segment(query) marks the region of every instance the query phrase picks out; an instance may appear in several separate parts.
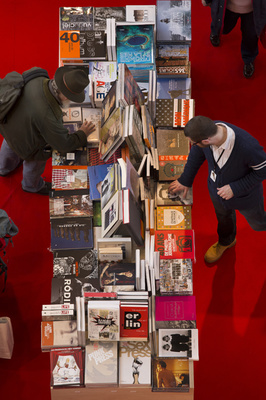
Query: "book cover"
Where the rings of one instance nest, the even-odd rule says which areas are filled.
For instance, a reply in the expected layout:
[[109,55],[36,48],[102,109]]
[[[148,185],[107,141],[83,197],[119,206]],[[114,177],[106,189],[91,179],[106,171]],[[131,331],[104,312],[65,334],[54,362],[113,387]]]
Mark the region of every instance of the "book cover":
[[113,237],[111,238],[99,238],[97,241],[97,252],[102,254],[107,253],[108,255],[109,248],[113,249],[117,248],[120,251],[122,251],[122,260],[125,262],[130,262],[132,259],[132,242],[131,238],[127,237]]
[[79,386],[79,387],[84,385],[84,350],[80,347],[65,347],[63,348],[57,348],[51,349],[50,354],[50,362],[51,384],[52,387],[74,387]]
[[194,230],[179,230],[173,231],[155,230],[155,250],[160,252],[160,259],[186,258],[193,259],[195,258],[194,237]]
[[66,321],[73,320],[77,319],[75,317],[74,310],[72,309],[57,309],[55,310],[42,310],[41,314],[42,318],[42,321]]
[[129,113],[128,130],[128,134],[129,140],[130,140],[135,151],[135,155],[137,156],[139,162],[141,162],[142,158],[143,158],[145,153],[145,149],[142,132],[142,120],[139,113],[138,112],[136,107],[134,104],[129,106]]
[[157,91],[156,98],[159,99],[187,99],[191,98],[191,78],[177,78],[179,77],[171,78],[166,78],[168,77],[160,78],[158,75],[157,80]]
[[124,189],[129,189],[133,195],[137,202],[139,199],[139,195],[140,191],[139,186],[139,176],[137,171],[133,165],[128,157],[126,157],[126,161],[124,161],[121,157],[117,160],[120,166],[121,178],[121,188]]
[[123,225],[119,227],[118,233],[119,233],[125,236],[131,236],[135,242],[138,246],[142,246],[144,243],[144,225],[142,211],[139,205],[136,201],[132,192],[128,189],[123,189],[122,193],[123,199]]
[[156,214],[157,230],[165,230],[188,229],[192,229],[191,212],[191,206],[158,206],[156,210]]
[[175,156],[159,156],[160,161],[159,162],[159,181],[172,181],[179,178],[183,172],[186,162],[187,156],[181,156],[177,155]]
[[148,316],[149,312],[148,307],[148,301],[144,303],[136,301],[126,301],[121,300],[120,309],[120,340],[137,341],[148,341]]
[[120,173],[117,162],[116,164],[115,162],[107,174],[102,182],[101,187],[101,208],[104,208],[107,203],[115,193],[116,191],[120,189],[119,184],[119,173]]
[[101,127],[100,136],[99,152],[102,160],[108,160],[122,143],[123,141],[122,111],[119,106],[105,122],[103,126]]
[[118,88],[117,81],[114,81],[110,89],[106,95],[102,102],[101,113],[101,126],[105,125],[104,124],[116,109],[118,108],[119,104],[118,99]]
[[[97,81],[114,82],[117,78],[117,63],[114,61],[93,61],[89,62],[89,74],[92,80],[93,81],[99,80]],[[108,7],[104,7],[105,10]]]
[[88,338],[92,341],[119,341],[120,331],[120,301],[116,300],[89,300],[88,303]]
[[134,104],[138,111],[140,115],[141,112],[141,107],[145,102],[144,95],[137,83],[128,67],[125,63],[118,64],[118,79],[120,87],[120,98],[123,106]]
[[82,121],[82,116],[81,107],[74,106],[72,107],[66,108],[62,108],[63,118],[63,122],[66,123],[81,123]]
[[77,321],[41,321],[41,345],[42,351],[47,351],[54,347],[78,346],[78,340]]
[[94,7],[94,15],[93,13],[94,21],[94,29],[105,30],[106,30],[106,19],[109,18],[113,18],[117,21],[125,21],[126,19],[126,8],[124,7]]
[[189,59],[189,45],[173,44],[161,44],[157,46],[158,53],[158,57],[166,58],[167,57],[171,58],[172,57],[177,57],[181,59]]
[[184,128],[188,121],[195,116],[195,103],[194,99],[174,99],[174,118],[173,127],[175,128],[180,127]]
[[107,286],[117,286],[119,289],[119,286],[126,286],[135,287],[136,283],[136,272],[135,263],[129,262],[130,263],[122,262],[107,262],[103,261],[99,263],[99,276],[100,286],[103,290]]
[[91,278],[98,279],[98,266],[97,251],[92,249],[88,249],[78,250],[73,249],[71,250],[68,249],[64,250],[55,250],[53,253],[53,277],[67,277],[71,275],[82,278]]
[[170,1],[164,0],[157,0],[157,21],[156,25],[157,29],[157,43],[168,43],[172,44],[176,43],[181,44],[190,44],[191,40],[191,0],[183,0],[179,1],[171,0]]
[[93,217],[93,205],[92,201],[89,196],[88,192],[85,190],[72,190],[68,191],[50,191],[49,204],[50,218],[67,217]]
[[90,199],[93,200],[100,200],[101,198],[101,186],[104,179],[107,174],[110,170],[112,168],[113,164],[107,164],[105,163],[101,165],[92,165],[87,167],[90,191]]
[[78,61],[83,60],[87,61],[94,60],[104,60],[107,58],[106,41],[106,36],[104,31],[93,31],[95,30],[84,31],[74,30],[70,31],[62,30],[59,32],[60,42],[59,40],[60,48],[60,58],[64,63],[64,60],[70,61],[73,60]]
[[102,210],[101,218],[102,220],[102,237],[108,237],[112,236],[113,233],[116,232],[120,225],[122,224],[123,220],[123,212],[122,193],[121,191],[117,191],[110,199]]
[[116,24],[116,36],[117,58],[117,63],[125,63],[131,65],[133,64],[139,66],[144,65],[148,65],[152,66],[155,61],[154,27],[154,24],[149,24],[129,23],[125,24],[121,23],[122,25]]
[[155,301],[155,321],[176,321],[183,320],[181,321],[190,320],[196,320],[196,305],[195,296],[183,296],[176,295],[174,296],[156,296]]
[[87,175],[87,166],[58,166],[52,168],[52,189],[59,190],[87,189],[88,184]]
[[158,65],[156,66],[157,76],[160,78],[169,78],[169,77],[173,78],[178,77],[182,79],[186,78],[190,78],[190,72],[191,68],[190,67],[190,62],[186,65],[180,65],[177,61],[176,64],[171,65],[171,63],[169,60],[169,65]]
[[87,165],[87,147],[83,147],[71,152],[66,153],[64,152],[60,152],[56,150],[53,150],[52,155],[52,166],[80,166]]
[[198,329],[158,329],[158,353],[159,357],[170,357],[187,358],[193,360],[199,360],[198,347]]
[[70,249],[93,248],[93,230],[92,217],[74,217],[70,218],[57,218],[51,219],[51,250],[64,249]]
[[[83,122],[88,121],[88,122],[92,122],[95,126],[95,131],[90,134],[87,138],[87,140],[88,146],[93,147],[98,147],[100,138],[100,128],[101,110],[97,108],[82,107],[82,114]],[[89,163],[87,162],[86,166]]]
[[103,101],[109,92],[112,86],[112,82],[101,80],[94,80],[92,84],[93,84],[93,91],[94,101],[95,107],[102,108],[102,105]]
[[84,31],[93,29],[93,7],[60,7],[60,30],[82,30]]
[[160,260],[160,277],[159,281],[160,285],[160,295],[193,295],[193,288],[192,259],[170,259],[168,260]]
[[117,386],[118,382],[118,343],[114,341],[92,341],[87,344],[85,348],[85,385],[89,387],[94,386],[92,387],[113,386]]
[[143,138],[146,145],[150,148],[155,146],[155,134],[154,125],[148,109],[146,105],[142,105],[141,108],[141,114],[143,129]]
[[161,392],[188,392],[190,385],[190,367],[189,360],[184,360],[177,358],[154,357],[152,360],[152,391]]
[[171,182],[164,181],[160,182],[156,182],[156,196],[155,198],[156,202],[156,206],[160,206],[165,205],[165,206],[172,205],[192,205],[193,203],[193,192],[192,187],[188,189],[188,192],[185,199],[184,196],[183,191],[179,191],[175,194],[171,194],[168,192],[169,186]]
[[61,277],[53,277],[51,283],[51,304],[76,304],[76,297],[83,297],[84,292],[95,292],[100,291],[99,280],[98,278],[84,278],[69,276],[65,278]]
[[123,341],[119,343],[119,385],[127,386],[131,386],[135,388],[146,386],[149,387],[151,386],[151,347],[149,342],[129,341]]

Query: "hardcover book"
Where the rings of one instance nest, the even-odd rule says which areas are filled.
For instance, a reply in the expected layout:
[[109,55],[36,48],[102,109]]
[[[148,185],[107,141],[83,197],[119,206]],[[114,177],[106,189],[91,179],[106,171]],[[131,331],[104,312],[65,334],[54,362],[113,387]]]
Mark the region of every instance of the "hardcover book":
[[101,184],[101,208],[105,208],[104,207],[117,190],[121,189],[120,180],[120,175],[119,177],[120,172],[119,167],[117,163],[115,163],[111,168],[105,177]]
[[195,112],[195,105],[193,99],[180,99],[174,98],[176,99],[157,99],[156,104],[156,126],[176,127],[180,127],[184,128],[187,122],[194,116]]
[[103,238],[112,236],[123,222],[123,210],[122,195],[122,191],[117,191],[110,199],[102,210],[102,216],[101,214],[102,224],[102,236]]
[[156,202],[156,206],[160,206],[165,205],[165,206],[178,205],[192,205],[193,203],[193,194],[192,187],[188,189],[188,192],[185,199],[184,196],[183,191],[179,191],[175,194],[171,194],[168,192],[169,186],[171,182],[167,182],[165,181],[163,182],[157,182],[156,187],[156,196],[155,198]]
[[91,341],[86,345],[85,350],[85,385],[89,387],[94,387],[113,386],[117,386],[118,382],[118,343],[114,341]]
[[148,302],[132,301],[121,301],[120,310],[120,340],[137,341],[148,341],[148,318],[149,311]]
[[177,77],[173,78],[166,78],[168,77],[160,78],[158,75],[157,80],[157,93],[156,98],[159,99],[187,99],[191,98],[191,78],[181,78]]
[[121,178],[121,188],[124,189],[129,189],[133,195],[137,202],[139,199],[139,176],[137,171],[127,156],[125,162],[121,157],[117,160],[120,166]]
[[105,163],[101,165],[92,165],[87,167],[88,169],[88,173],[90,192],[90,199],[93,200],[100,200],[101,198],[101,186],[104,179],[107,174],[111,169],[113,165],[113,164],[110,163],[108,164]]
[[126,21],[129,22],[137,22],[135,23],[142,22],[149,22],[156,23],[156,6],[154,5],[127,5],[126,8]]
[[83,122],[88,121],[88,122],[92,122],[95,126],[95,131],[90,134],[87,138],[87,143],[89,147],[98,147],[100,138],[100,126],[101,110],[96,108],[94,108],[82,107],[82,114]]
[[160,258],[163,259],[184,258],[193,259],[195,258],[194,237],[194,231],[190,229],[191,230],[178,230],[174,231],[156,230],[155,233],[155,250],[160,252]]
[[80,347],[65,347],[63,348],[57,348],[51,349],[50,354],[50,362],[51,384],[52,387],[79,387],[84,385],[84,350]]
[[75,217],[71,218],[55,218],[51,220],[51,250],[64,249],[74,249],[89,248],[93,248],[93,232],[92,217]]
[[71,250],[65,249],[67,250],[57,250],[53,252],[53,277],[66,277],[70,275],[82,278],[91,278],[98,279],[98,268],[97,251],[90,249],[77,250],[73,249]]
[[138,111],[140,115],[141,112],[141,107],[145,102],[144,95],[137,83],[128,67],[125,63],[120,63],[122,64],[118,64],[118,81],[120,88],[120,94],[119,98],[123,106],[134,104]]
[[88,184],[87,177],[87,166],[58,166],[52,168],[52,189],[59,190],[87,189]]
[[198,349],[198,329],[158,329],[158,353],[159,357],[170,357],[187,358],[193,360],[199,360]]
[[88,338],[92,341],[119,341],[120,331],[120,301],[116,300],[89,300],[88,303]]
[[77,321],[41,321],[41,345],[42,351],[48,351],[52,348],[56,347],[77,346],[78,344],[78,340]]
[[52,166],[78,166],[87,165],[87,147],[83,147],[85,148],[81,148],[74,150],[76,151],[66,153],[62,152],[58,152],[57,150],[53,150],[52,155]]
[[170,61],[168,65],[158,65],[156,66],[157,76],[161,78],[169,78],[169,77],[173,78],[178,77],[183,79],[186,78],[190,78],[190,72],[191,68],[190,67],[190,62],[186,65],[180,65],[177,61],[176,64],[171,65]]
[[155,357],[152,361],[152,391],[161,392],[189,392],[190,382],[191,368],[189,360],[184,360],[174,357],[176,358]]
[[155,321],[185,321],[196,320],[196,305],[195,296],[181,296],[178,295],[174,296],[156,296],[155,301]]
[[114,81],[109,91],[106,95],[102,102],[101,111],[101,126],[105,125],[104,124],[113,113],[119,106],[118,88],[117,81]]
[[157,230],[165,230],[188,229],[192,229],[191,214],[191,206],[158,206],[156,210],[156,214]]
[[184,0],[178,1],[172,0],[168,1],[164,0],[157,0],[156,4],[157,6],[157,44],[190,44],[191,40],[191,0]]
[[113,18],[117,21],[125,21],[126,19],[126,8],[124,7],[94,7],[94,15],[93,13],[94,19],[94,29],[105,30],[106,30],[106,19],[109,18]]
[[135,105],[134,104],[129,106],[129,112],[128,131],[128,135],[127,135],[134,149],[134,153],[136,156],[139,162],[141,162],[141,161],[144,156],[145,152],[145,148],[143,140],[142,129],[142,120],[139,114]]
[[69,61],[70,60],[77,60],[75,61],[83,60],[87,61],[94,60],[104,60],[107,58],[106,41],[106,36],[104,31],[96,31],[92,30],[86,31],[80,31],[76,30],[70,31],[61,30],[59,33],[60,37],[60,59]]
[[74,107],[64,108],[62,109],[63,117],[63,122],[66,123],[80,123],[82,122],[82,118],[81,107],[73,106]]
[[147,148],[155,147],[155,134],[154,125],[148,109],[146,105],[142,105],[141,108],[141,114],[143,129],[143,137],[145,144],[149,147]]
[[[117,78],[117,63],[114,61],[91,61],[93,62],[89,62],[89,74],[92,80],[94,81],[99,80],[97,81],[114,82]],[[108,7],[104,7],[105,10]]]
[[134,289],[136,284],[136,272],[135,263],[115,262],[99,262],[99,276],[100,286],[103,291],[107,285],[111,287],[115,286],[119,288],[119,286],[123,286],[123,287],[127,286]]
[[183,173],[187,158],[188,157],[183,155],[179,156],[180,155],[172,156],[160,156],[159,154],[159,181],[171,181],[170,183],[174,180],[179,178],[181,175]]
[[100,137],[99,151],[102,160],[108,160],[122,143],[123,141],[122,111],[119,106],[113,113],[104,124],[101,128]]
[[129,341],[123,341],[119,343],[119,385],[127,386],[131,386],[135,388],[146,386],[149,387],[151,386],[151,347],[149,342]]
[[192,264],[192,260],[188,259],[170,259],[168,260],[160,260],[160,280],[159,278],[160,286],[160,295],[193,295],[193,283]]
[[93,7],[60,7],[60,30],[82,30],[84,31],[93,29]]
[[50,218],[67,217],[93,217],[93,204],[89,197],[89,195],[86,190],[71,190],[69,191],[51,191],[50,193],[49,202]]

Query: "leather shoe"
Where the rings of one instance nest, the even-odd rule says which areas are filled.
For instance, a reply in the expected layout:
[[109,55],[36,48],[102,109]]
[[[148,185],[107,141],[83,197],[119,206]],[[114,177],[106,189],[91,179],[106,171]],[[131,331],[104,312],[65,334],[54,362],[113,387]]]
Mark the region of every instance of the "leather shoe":
[[250,63],[246,63],[244,66],[243,73],[245,78],[251,78],[253,76],[255,68],[254,69],[254,65],[251,61]]
[[50,182],[45,182],[44,186],[38,191],[36,192],[30,192],[24,189],[22,189],[26,192],[30,193],[34,193],[44,195],[49,195],[50,191],[51,191],[51,187],[52,187]]
[[230,245],[226,246],[221,245],[219,242],[217,242],[208,249],[204,257],[204,259],[207,263],[211,263],[215,262],[220,259],[225,251],[226,250],[232,247],[236,244],[236,239],[234,239],[234,240]]
[[210,39],[211,43],[214,47],[218,47],[220,44],[220,39],[218,35],[216,35],[210,34]]

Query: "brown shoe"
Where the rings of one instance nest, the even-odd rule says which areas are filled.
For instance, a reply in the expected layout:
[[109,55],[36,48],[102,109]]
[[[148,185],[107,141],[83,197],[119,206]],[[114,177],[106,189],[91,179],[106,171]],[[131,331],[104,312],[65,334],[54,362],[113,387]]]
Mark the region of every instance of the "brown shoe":
[[223,254],[225,251],[226,250],[232,247],[236,244],[236,238],[230,245],[226,246],[224,246],[220,244],[217,242],[208,249],[204,257],[204,259],[207,263],[211,263],[215,262],[220,259]]

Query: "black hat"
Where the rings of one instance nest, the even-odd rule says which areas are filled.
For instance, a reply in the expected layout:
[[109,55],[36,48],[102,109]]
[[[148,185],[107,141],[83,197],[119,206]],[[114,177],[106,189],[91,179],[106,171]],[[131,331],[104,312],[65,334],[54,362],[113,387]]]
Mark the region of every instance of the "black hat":
[[72,68],[68,66],[64,66],[57,69],[55,73],[55,77],[54,77],[56,84],[63,95],[73,102],[82,103],[85,98],[85,94],[84,90],[89,84],[89,80],[88,75],[84,70],[76,68]]

